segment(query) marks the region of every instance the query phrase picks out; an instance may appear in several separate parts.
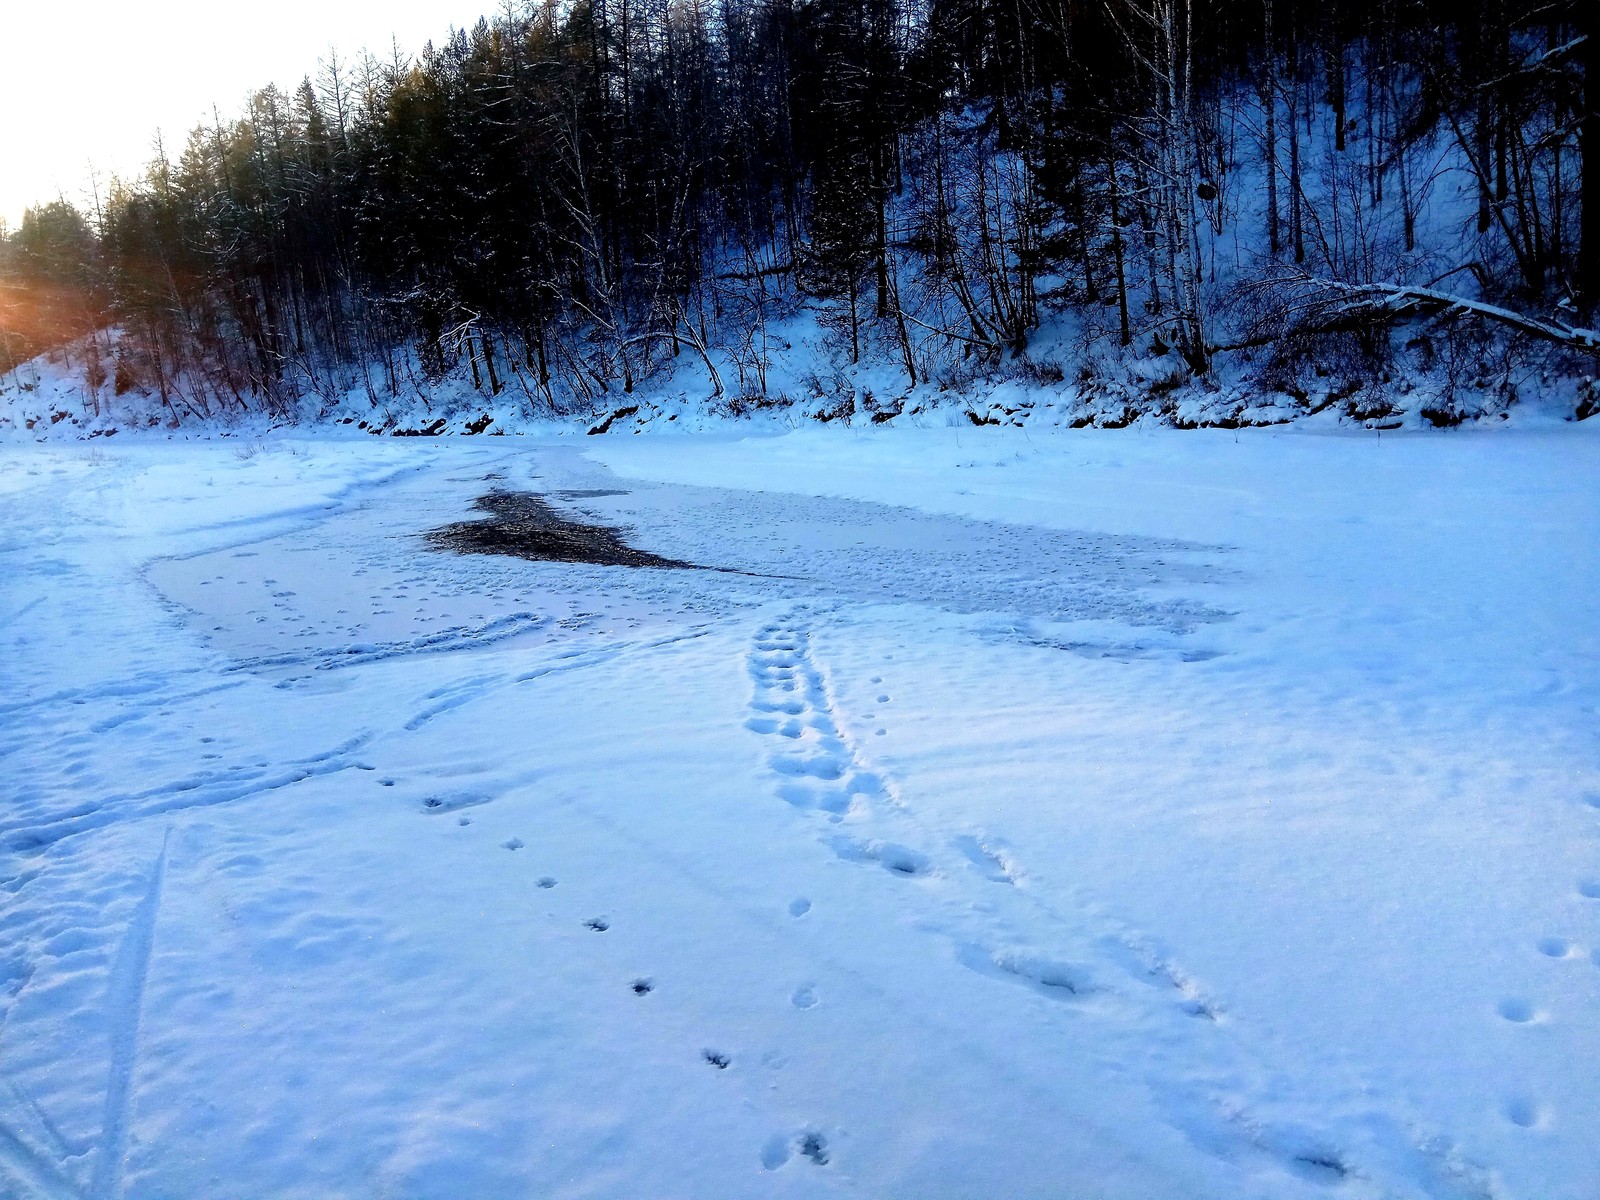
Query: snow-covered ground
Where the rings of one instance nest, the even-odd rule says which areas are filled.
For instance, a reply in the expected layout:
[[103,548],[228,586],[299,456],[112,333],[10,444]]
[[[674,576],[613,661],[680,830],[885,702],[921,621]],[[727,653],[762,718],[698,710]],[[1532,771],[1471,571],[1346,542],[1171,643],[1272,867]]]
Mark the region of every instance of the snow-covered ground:
[[[816,429],[779,437],[388,439],[0,447],[0,1193],[14,1197],[1097,1197],[1488,1197],[1586,1200],[1600,1184],[1600,435],[1583,426],[1430,436]],[[631,527],[635,546],[722,571],[576,566],[441,552],[423,538],[494,488],[540,492],[565,511]]]

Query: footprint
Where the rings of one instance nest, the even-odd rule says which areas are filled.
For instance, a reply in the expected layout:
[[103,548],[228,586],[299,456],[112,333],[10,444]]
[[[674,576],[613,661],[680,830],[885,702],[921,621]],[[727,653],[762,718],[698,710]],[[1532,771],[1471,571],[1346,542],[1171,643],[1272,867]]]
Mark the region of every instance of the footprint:
[[1591,879],[1579,882],[1577,889],[1580,895],[1586,898],[1600,900],[1600,880]]
[[1516,998],[1507,998],[1500,1001],[1496,1009],[1502,1018],[1508,1021],[1520,1024],[1533,1022],[1538,1015],[1529,1002]]
[[513,837],[501,843],[504,848],[508,850],[514,851],[524,847],[525,843],[519,838]]
[[1219,1020],[1219,1011],[1215,1004],[1205,996],[1194,982],[1169,963],[1159,962],[1154,970],[1177,990],[1183,996],[1179,1006],[1190,1016],[1215,1021]]
[[818,998],[814,988],[810,986],[803,986],[795,991],[791,998],[793,1006],[802,1010],[814,1007],[819,1003]]
[[719,1070],[726,1070],[731,1062],[731,1058],[726,1054],[715,1050],[707,1049],[702,1052],[705,1061]]
[[827,782],[837,781],[844,774],[845,766],[836,755],[826,754],[814,757],[804,758],[798,756],[788,756],[773,761],[772,766],[778,772],[791,776],[812,778]]
[[458,825],[463,827],[468,826],[472,823],[471,817],[462,816],[458,818]]
[[1004,856],[984,843],[978,836],[964,835],[953,840],[955,845],[990,881],[1015,884],[1015,873]]
[[1036,984],[1043,989],[1076,997],[1093,989],[1083,970],[1070,964],[1026,956],[1002,954],[993,958],[995,965],[1008,973]]
[[885,694],[879,694],[876,698],[876,702],[880,704],[888,703],[890,699],[889,695]]
[[596,932],[603,932],[609,929],[609,922],[603,917],[588,918],[584,923],[585,927]]
[[772,701],[766,700],[758,700],[752,706],[759,711],[784,714],[790,716],[800,716],[805,710],[805,705],[799,701],[795,700]]
[[794,918],[804,917],[812,907],[811,902],[808,898],[800,897],[791,901],[788,907],[789,914]]
[[1548,937],[1539,940],[1537,944],[1538,951],[1549,957],[1558,959],[1568,957],[1573,951],[1572,943],[1563,938],[1555,937]]
[[1058,1000],[1075,1000],[1098,990],[1087,971],[1079,966],[1013,950],[989,951],[976,944],[970,944],[958,950],[958,961],[974,971],[998,979],[1012,979],[1027,985],[1042,994]]
[[817,809],[831,814],[830,819],[836,820],[851,809],[851,794],[837,788],[798,783],[784,783],[775,790],[778,797],[798,809],[807,810]]
[[843,836],[833,839],[833,847],[840,857],[850,861],[863,862],[874,862],[895,874],[911,877],[927,874],[932,871],[931,861],[927,856],[897,843],[875,841],[863,843]]
[[1516,1097],[1509,1100],[1504,1107],[1504,1114],[1511,1123],[1523,1128],[1533,1128],[1543,1123],[1544,1115],[1541,1106],[1531,1099],[1524,1097]]
[[647,978],[638,978],[633,981],[630,986],[634,994],[641,996],[646,995],[654,990],[654,986],[653,981]]
[[774,1171],[786,1164],[791,1156],[791,1137],[780,1134],[769,1139],[763,1149],[761,1156],[762,1167],[769,1171]]
[[547,889],[554,888],[557,882],[553,877],[547,876],[542,876],[537,881],[537,886],[542,889]]

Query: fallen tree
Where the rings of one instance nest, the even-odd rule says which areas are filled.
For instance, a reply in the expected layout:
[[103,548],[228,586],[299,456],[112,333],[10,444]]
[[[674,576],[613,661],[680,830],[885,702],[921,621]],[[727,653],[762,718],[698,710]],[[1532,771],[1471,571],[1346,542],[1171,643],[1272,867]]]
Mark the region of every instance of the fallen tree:
[[[1212,354],[1237,351],[1273,344],[1286,337],[1302,337],[1364,329],[1420,317],[1475,317],[1572,350],[1600,357],[1600,331],[1576,326],[1439,290],[1436,286],[1395,283],[1359,284],[1306,276],[1291,282],[1299,293],[1291,303],[1278,307],[1269,321],[1258,323],[1257,331],[1241,341],[1211,347]],[[1261,323],[1271,327],[1261,332]]]

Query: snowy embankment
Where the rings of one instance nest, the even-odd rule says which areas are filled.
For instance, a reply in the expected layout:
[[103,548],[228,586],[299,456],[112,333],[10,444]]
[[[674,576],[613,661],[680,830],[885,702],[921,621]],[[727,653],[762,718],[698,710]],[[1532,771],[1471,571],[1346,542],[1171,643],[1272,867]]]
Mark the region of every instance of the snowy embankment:
[[[1374,439],[1306,435],[815,430],[779,438],[281,441],[0,448],[1,753],[0,1196],[518,1197],[599,1196],[1479,1197],[1581,1200],[1600,1188],[1600,548],[1600,443],[1574,428]],[[493,489],[540,492],[564,513],[628,527],[641,550],[726,571],[584,566],[437,551],[424,539]]]
[[[1440,372],[1401,362],[1382,372],[1323,370],[1295,384],[1262,382],[1248,356],[1219,358],[1214,376],[1193,377],[1175,352],[1115,357],[1085,351],[1066,317],[1040,332],[1026,356],[909,386],[902,369],[879,353],[852,364],[833,342],[812,306],[771,327],[775,345],[759,392],[736,383],[735,364],[723,362],[715,384],[700,362],[684,354],[634,389],[582,398],[563,392],[545,396],[509,386],[492,395],[461,365],[431,382],[415,370],[399,394],[380,393],[352,369],[340,386],[273,405],[258,395],[206,400],[204,386],[175,387],[167,396],[136,388],[120,395],[109,382],[94,388],[84,376],[81,343],[40,356],[0,377],[0,442],[49,443],[124,437],[181,441],[212,437],[255,438],[296,428],[303,436],[490,436],[584,432],[597,435],[726,430],[737,422],[756,435],[815,425],[906,427],[1124,428],[1135,423],[1184,429],[1307,426],[1321,430],[1411,431],[1460,425],[1491,428],[1580,423],[1600,411],[1600,388],[1588,359],[1509,351],[1497,331],[1478,340],[1479,349],[1498,346],[1517,369]],[[1443,302],[1439,295],[1417,288],[1395,297],[1395,303]],[[1350,300],[1381,307],[1383,292]],[[1593,340],[1592,331],[1566,331]]]

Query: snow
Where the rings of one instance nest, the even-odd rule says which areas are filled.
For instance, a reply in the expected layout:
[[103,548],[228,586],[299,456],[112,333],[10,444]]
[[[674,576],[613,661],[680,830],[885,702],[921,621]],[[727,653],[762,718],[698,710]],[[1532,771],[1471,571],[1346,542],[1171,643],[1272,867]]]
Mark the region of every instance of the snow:
[[[1351,437],[1311,427],[1227,432],[812,428],[779,436],[337,440],[0,445],[0,888],[0,1196],[611,1197],[615,1196],[1590,1197],[1600,1188],[1600,743],[1600,456],[1590,427],[1524,421],[1495,432]],[[442,553],[424,539],[494,487],[538,491],[564,512],[630,528],[633,545],[721,571],[597,567]]]

